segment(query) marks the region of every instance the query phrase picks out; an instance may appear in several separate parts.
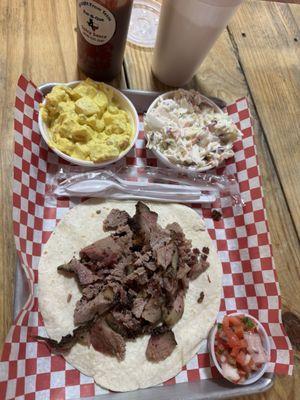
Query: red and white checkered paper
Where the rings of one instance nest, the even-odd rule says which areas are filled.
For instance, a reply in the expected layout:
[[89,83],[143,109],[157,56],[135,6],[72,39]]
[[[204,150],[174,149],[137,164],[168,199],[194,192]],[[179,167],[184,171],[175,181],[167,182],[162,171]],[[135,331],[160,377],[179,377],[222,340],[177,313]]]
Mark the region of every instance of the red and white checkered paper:
[[[38,276],[38,265],[43,246],[49,238],[57,223],[73,205],[68,200],[49,202],[45,196],[46,185],[52,175],[65,163],[52,152],[43,141],[38,130],[38,105],[43,98],[34,84],[21,75],[18,83],[14,120],[15,142],[14,174],[13,218],[16,247],[21,264],[26,274],[32,294],[17,318],[6,339],[0,365],[0,397],[8,399],[44,400],[49,399],[71,399],[107,393],[107,391],[94,384],[92,379],[82,374],[65,361],[63,357],[51,354],[46,345],[32,340],[33,335],[46,335],[42,317],[39,311],[37,294]],[[271,345],[271,360],[268,371],[280,374],[291,374],[293,367],[293,352],[281,322],[281,302],[271,246],[251,121],[247,100],[240,99],[226,109],[243,134],[243,139],[234,145],[235,157],[226,162],[226,173],[236,175],[245,206],[234,208],[222,197],[217,205],[224,216],[219,222],[211,220],[211,206],[194,206],[204,218],[209,234],[216,245],[223,269],[223,290],[218,319],[222,319],[224,313],[238,311],[247,312],[260,320],[269,334]],[[219,376],[207,352],[206,343],[202,342],[198,353],[182,370],[176,377],[164,384],[184,383]],[[157,161],[153,154],[146,149],[141,122],[141,130],[134,149],[130,152],[123,163],[140,166],[148,165],[157,166]]]

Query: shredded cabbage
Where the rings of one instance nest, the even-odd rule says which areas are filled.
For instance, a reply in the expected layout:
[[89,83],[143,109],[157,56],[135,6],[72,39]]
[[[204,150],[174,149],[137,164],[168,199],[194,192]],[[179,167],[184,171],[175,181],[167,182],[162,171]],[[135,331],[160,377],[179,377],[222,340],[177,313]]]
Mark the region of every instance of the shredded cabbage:
[[144,128],[147,139],[147,147],[159,151],[173,163],[199,169],[206,167],[213,167],[217,166],[224,160],[233,156],[232,146],[234,141],[241,138],[241,133],[227,114],[218,112],[210,105],[203,101],[199,93],[193,90],[187,91],[188,90],[179,89],[173,98],[165,99],[161,99],[158,103],[155,108],[147,112],[144,122],[145,124]]

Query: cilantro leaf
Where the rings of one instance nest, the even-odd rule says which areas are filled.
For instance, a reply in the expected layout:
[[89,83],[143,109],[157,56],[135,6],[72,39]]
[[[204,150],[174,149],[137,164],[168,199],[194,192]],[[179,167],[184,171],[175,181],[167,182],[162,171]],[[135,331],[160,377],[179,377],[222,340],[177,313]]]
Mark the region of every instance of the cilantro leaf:
[[244,317],[243,320],[242,320],[246,327],[246,328],[251,330],[251,329],[255,328],[255,324],[250,318],[246,317]]

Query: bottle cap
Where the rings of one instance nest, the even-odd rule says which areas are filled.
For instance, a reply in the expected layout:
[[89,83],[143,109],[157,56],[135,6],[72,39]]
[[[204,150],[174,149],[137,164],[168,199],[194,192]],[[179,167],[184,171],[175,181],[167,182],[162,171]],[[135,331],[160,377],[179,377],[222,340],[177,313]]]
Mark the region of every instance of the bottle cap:
[[149,48],[154,47],[155,43],[160,11],[160,4],[153,0],[135,0],[133,4],[130,22],[128,35],[127,40],[135,45]]

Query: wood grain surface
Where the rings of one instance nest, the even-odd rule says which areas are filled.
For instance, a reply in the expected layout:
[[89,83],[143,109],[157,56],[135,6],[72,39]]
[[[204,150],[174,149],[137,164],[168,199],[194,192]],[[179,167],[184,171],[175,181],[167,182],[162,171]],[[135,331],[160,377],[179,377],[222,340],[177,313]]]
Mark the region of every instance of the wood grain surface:
[[[249,100],[252,114],[255,120],[256,141],[275,260],[282,294],[283,311],[291,311],[300,318],[300,254],[299,239],[300,221],[299,148],[300,94],[299,48],[300,6],[251,1],[242,5],[227,29],[221,36],[189,86],[198,88],[203,94],[219,96],[229,102],[246,95]],[[12,232],[11,201],[13,138],[12,132],[13,110],[16,83],[19,75],[23,72],[37,84],[52,81],[69,81],[78,78],[76,58],[75,6],[72,0],[59,1],[47,0],[0,0],[0,167],[0,199],[1,203],[0,226],[0,348],[12,322],[13,286],[16,257]],[[124,62],[124,72],[112,83],[117,86],[127,86],[138,89],[163,90],[167,88],[153,77],[150,72],[152,51],[128,45]],[[277,377],[273,388],[266,393],[250,397],[257,400],[268,399],[297,400],[300,383],[299,353],[296,353],[296,364],[294,377]]]

